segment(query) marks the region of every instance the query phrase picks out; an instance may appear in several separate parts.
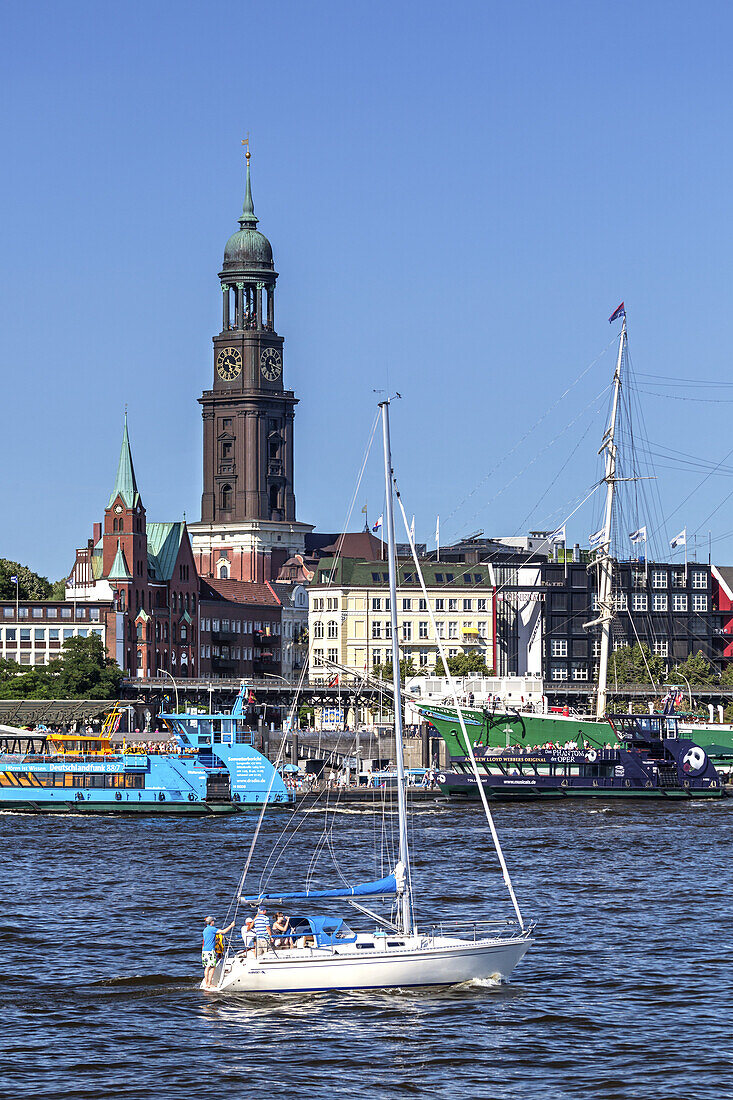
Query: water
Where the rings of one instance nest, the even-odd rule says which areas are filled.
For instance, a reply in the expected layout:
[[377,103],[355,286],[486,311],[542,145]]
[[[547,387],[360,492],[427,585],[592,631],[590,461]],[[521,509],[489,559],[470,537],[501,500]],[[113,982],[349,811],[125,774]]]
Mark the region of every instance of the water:
[[[540,921],[539,936],[510,984],[460,987],[445,991],[302,995],[280,999],[208,997],[199,990],[201,919],[211,910],[222,924],[252,835],[253,815],[194,820],[0,816],[2,986],[0,990],[0,1098],[179,1098],[192,1096],[423,1097],[642,1100],[718,1100],[732,1091],[730,864],[733,801],[673,805],[589,802],[575,805],[499,807],[496,816],[523,910]],[[426,908],[434,915],[489,916],[509,912],[480,808],[431,806],[414,811],[415,873]],[[299,880],[327,823],[342,865],[368,877],[393,820],[361,809],[333,815],[307,813],[276,870],[279,885]],[[273,813],[261,837],[259,870],[286,817]],[[331,857],[326,851],[319,866],[326,877]]]

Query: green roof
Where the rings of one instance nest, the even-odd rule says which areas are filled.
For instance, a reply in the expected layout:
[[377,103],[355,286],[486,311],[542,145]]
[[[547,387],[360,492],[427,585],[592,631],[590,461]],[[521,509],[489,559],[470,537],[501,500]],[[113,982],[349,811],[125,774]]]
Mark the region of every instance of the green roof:
[[169,581],[172,576],[185,529],[185,521],[162,523],[148,522],[147,529],[148,565],[150,578],[159,581]]
[[115,483],[107,505],[108,508],[112,506],[116,498],[120,496],[128,508],[132,509],[136,508],[140,500],[135,477],[127,426],[127,414],[125,413],[123,436],[122,444]]
[[109,580],[132,580],[132,575],[128,568],[119,540],[118,540],[116,553],[108,577]]
[[[379,560],[371,561],[332,557],[320,559],[314,584],[322,584],[347,585],[357,587],[370,587],[388,583],[388,562]],[[432,560],[420,563],[426,587],[451,587],[462,590],[477,586],[486,587],[491,585],[489,566],[460,563],[441,563]],[[413,561],[400,561],[398,565],[397,587],[402,588],[413,586],[419,590],[420,582]]]

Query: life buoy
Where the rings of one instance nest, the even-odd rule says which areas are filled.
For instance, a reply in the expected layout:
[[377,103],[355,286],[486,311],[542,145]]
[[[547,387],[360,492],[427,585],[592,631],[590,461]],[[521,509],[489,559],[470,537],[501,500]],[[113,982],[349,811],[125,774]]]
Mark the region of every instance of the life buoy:
[[122,795],[120,791],[116,791],[118,792],[115,792],[115,798],[118,802],[122,799]]

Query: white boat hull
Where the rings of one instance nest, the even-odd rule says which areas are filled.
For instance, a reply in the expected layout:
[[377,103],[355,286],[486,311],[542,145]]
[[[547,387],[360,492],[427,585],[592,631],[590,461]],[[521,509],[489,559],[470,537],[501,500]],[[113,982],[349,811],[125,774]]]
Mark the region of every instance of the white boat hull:
[[370,949],[368,955],[353,945],[340,948],[286,950],[266,953],[258,958],[242,953],[219,962],[215,972],[211,992],[228,993],[274,993],[381,988],[400,988],[454,985],[474,980],[507,979],[533,942],[528,934],[510,938],[469,941],[444,937],[429,939],[410,936],[399,949]]

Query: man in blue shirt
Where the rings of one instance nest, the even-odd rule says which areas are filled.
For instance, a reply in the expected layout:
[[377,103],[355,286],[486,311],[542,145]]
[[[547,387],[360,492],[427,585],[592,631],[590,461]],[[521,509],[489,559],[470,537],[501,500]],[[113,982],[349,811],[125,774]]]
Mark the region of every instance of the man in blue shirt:
[[225,935],[234,927],[234,920],[226,928],[217,929],[213,916],[208,916],[205,920],[202,939],[202,963],[204,970],[204,988],[212,988],[211,982],[217,962],[216,947],[216,938],[218,934]]
[[262,954],[272,946],[272,931],[269,918],[263,905],[259,907],[254,922],[254,931],[256,939],[256,956]]

